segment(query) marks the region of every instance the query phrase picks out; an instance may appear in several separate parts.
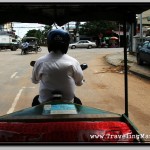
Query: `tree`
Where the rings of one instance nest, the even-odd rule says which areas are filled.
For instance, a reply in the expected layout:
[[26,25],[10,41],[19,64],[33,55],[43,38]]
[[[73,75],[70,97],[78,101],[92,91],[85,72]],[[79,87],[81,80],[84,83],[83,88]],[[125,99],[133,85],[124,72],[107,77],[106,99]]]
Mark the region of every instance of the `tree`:
[[79,33],[81,34],[93,36],[95,35],[99,35],[101,33],[105,36],[107,34],[106,31],[111,30],[115,30],[118,26],[117,27],[117,22],[100,20],[101,21],[96,21],[86,22],[85,24],[81,25],[80,24],[80,28]]
[[80,25],[80,27],[79,34],[82,35],[86,35],[91,36],[94,38],[92,39],[96,41],[97,48],[98,47],[101,45],[102,39],[103,37],[108,36],[113,36],[113,34],[112,30],[116,30],[118,27],[117,22],[109,21],[101,20],[99,21],[93,21],[89,22],[91,21],[85,23],[85,24]]
[[34,37],[38,38],[40,45],[41,43],[44,44],[46,43],[45,40],[47,36],[48,31],[52,29],[52,26],[46,25],[44,28],[44,30],[35,30],[37,29],[29,30],[26,34],[26,36],[30,37]]
[[46,40],[48,31],[52,30],[52,26],[47,25],[44,27],[44,31],[43,29],[41,37],[41,42],[45,45],[46,44]]
[[37,31],[36,29],[32,29],[34,30],[29,30],[26,34],[27,37],[35,37],[35,35]]
[[52,30],[52,26],[47,25],[44,27],[44,31],[43,29],[42,33],[44,36],[45,37],[46,37],[49,30]]

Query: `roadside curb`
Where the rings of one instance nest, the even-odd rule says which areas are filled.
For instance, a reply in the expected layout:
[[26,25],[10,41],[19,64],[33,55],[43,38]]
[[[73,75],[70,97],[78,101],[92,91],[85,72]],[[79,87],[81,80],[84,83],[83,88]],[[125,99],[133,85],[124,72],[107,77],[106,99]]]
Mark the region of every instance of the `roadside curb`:
[[[136,63],[136,57],[132,55],[130,55],[128,56],[128,60],[129,72],[130,72],[143,78],[150,80],[150,72],[149,68],[145,68],[142,66],[138,66]],[[113,54],[109,54],[105,56],[105,60],[110,64],[114,66],[122,66],[123,64],[124,58],[123,53],[118,52],[118,53]]]
[[132,71],[134,70],[129,70],[130,72],[143,78],[150,80],[150,77],[145,75],[138,72]]
[[150,80],[150,73],[147,73],[145,72],[141,69],[142,70],[138,69],[137,71],[137,68],[133,66],[129,69],[130,72],[143,78]]

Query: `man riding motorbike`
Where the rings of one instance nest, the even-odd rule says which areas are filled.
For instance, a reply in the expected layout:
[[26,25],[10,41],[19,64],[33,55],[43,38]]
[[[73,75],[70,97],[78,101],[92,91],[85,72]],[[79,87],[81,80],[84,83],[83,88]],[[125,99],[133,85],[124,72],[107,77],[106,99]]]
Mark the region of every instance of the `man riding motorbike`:
[[24,42],[23,44],[22,42],[21,49],[22,49],[21,54],[26,54],[28,50],[29,44],[28,42]]
[[63,30],[58,29],[54,29],[56,30],[49,31],[47,37],[47,41],[48,49],[49,53],[46,55],[39,58],[36,62],[33,68],[32,77],[32,82],[36,84],[40,82],[39,95],[40,96],[37,96],[33,99],[32,106],[34,106],[53,99],[53,93],[58,91],[61,92],[62,96],[61,100],[64,102],[70,102],[75,103],[82,104],[80,100],[76,97],[75,96],[75,86],[81,86],[83,83],[83,72],[78,61],[74,58],[70,56],[67,54],[70,38],[68,33]]

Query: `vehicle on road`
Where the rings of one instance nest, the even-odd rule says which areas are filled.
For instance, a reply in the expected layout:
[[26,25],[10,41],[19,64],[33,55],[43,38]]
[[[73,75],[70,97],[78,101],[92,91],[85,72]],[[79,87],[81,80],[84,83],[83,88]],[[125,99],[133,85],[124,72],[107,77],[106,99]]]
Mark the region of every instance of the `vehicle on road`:
[[19,44],[17,40],[15,38],[15,34],[12,32],[7,31],[9,32],[6,31],[0,31],[0,50],[7,49],[11,49],[11,51],[15,51],[19,48]]
[[81,40],[75,43],[69,44],[69,46],[71,49],[80,48],[90,48],[88,49],[95,47],[96,47],[96,43],[94,42],[92,42],[88,40]]
[[137,59],[137,64],[139,65],[143,65],[145,61],[146,62],[150,64],[150,41],[145,41],[145,42],[138,46],[136,55]]
[[[51,102],[56,101],[63,102],[64,100],[63,101],[63,96],[62,91],[56,89],[52,91],[52,97],[54,98],[50,99]],[[81,105],[82,105],[82,103],[80,99],[78,99],[75,95],[74,97],[74,103]],[[88,65],[85,63],[84,63],[80,65],[81,69],[84,70],[88,68]],[[37,61],[32,61],[31,60],[30,65],[33,67],[36,62]],[[39,97],[39,95],[36,95],[36,97]]]
[[[21,50],[22,48],[21,53],[22,55],[27,53],[30,52],[35,51],[37,54],[37,52],[41,52],[42,50],[40,46],[38,44],[38,39],[35,37],[26,37],[22,39],[22,43]],[[28,45],[25,44],[28,43]]]

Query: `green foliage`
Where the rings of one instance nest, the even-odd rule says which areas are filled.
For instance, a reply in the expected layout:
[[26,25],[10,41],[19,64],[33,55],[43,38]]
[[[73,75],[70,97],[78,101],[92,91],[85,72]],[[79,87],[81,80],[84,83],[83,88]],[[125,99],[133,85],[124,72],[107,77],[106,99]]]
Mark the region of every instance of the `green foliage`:
[[29,30],[26,34],[27,37],[34,37],[38,38],[39,42],[39,44],[45,44],[45,40],[47,36],[48,31],[52,29],[52,26],[46,25],[44,28],[44,30],[40,30],[32,29],[34,30]]
[[37,31],[38,30],[32,29],[34,30],[29,30],[26,34],[27,37],[35,37],[35,35]]
[[105,36],[106,32],[106,31],[111,30],[115,30],[117,27],[117,22],[108,21],[104,21],[100,20],[101,21],[96,21],[86,22],[85,24],[81,25],[80,24],[80,28],[79,32],[80,34],[89,35],[98,35],[100,33],[104,34]]

